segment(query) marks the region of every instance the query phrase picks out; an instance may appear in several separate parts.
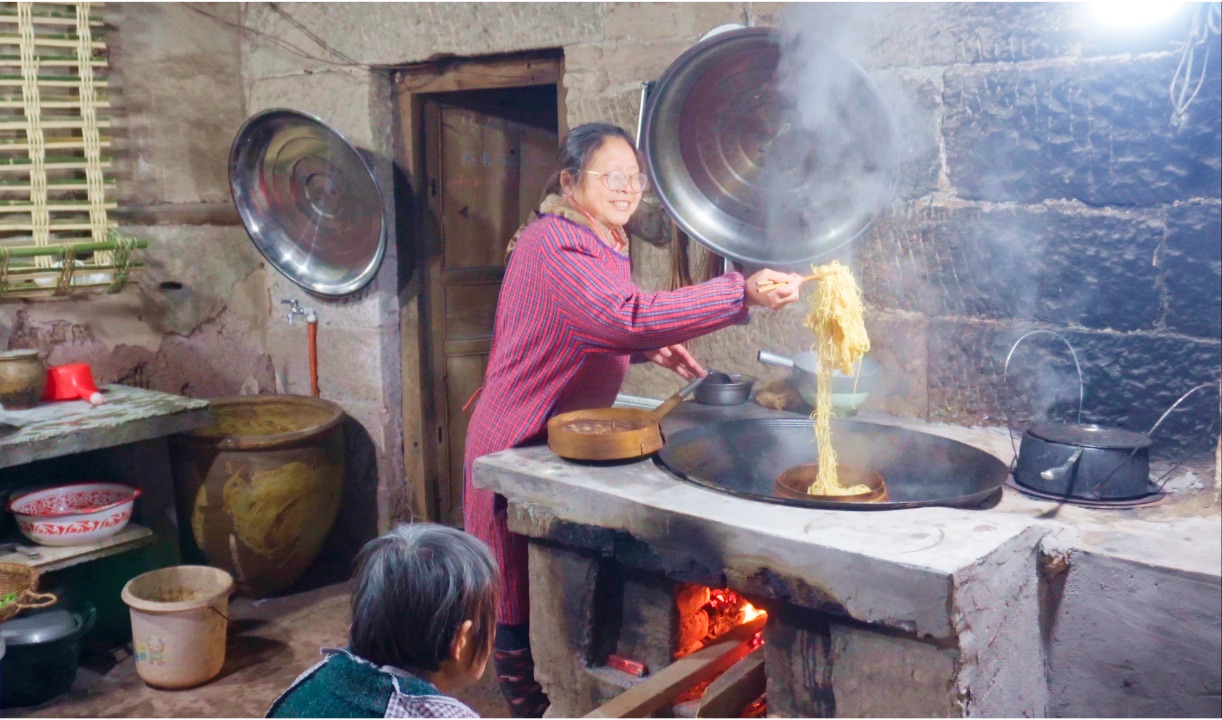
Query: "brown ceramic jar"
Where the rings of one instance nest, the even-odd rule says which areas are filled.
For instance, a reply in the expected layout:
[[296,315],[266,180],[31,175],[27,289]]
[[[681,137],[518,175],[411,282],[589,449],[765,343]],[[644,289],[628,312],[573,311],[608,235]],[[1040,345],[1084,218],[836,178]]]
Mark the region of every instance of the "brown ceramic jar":
[[0,353],[0,403],[6,411],[31,408],[37,405],[43,393],[46,381],[46,368],[37,350],[15,350]]

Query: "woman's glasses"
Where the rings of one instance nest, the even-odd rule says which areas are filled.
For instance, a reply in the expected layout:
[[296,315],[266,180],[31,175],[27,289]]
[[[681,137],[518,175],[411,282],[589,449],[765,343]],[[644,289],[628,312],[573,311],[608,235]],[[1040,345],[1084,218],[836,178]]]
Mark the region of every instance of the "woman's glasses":
[[636,193],[640,193],[647,189],[649,184],[647,176],[643,173],[637,173],[630,176],[619,170],[615,170],[608,173],[602,173],[591,171],[582,171],[588,174],[601,176],[602,182],[607,189],[614,191],[621,191],[629,188]]

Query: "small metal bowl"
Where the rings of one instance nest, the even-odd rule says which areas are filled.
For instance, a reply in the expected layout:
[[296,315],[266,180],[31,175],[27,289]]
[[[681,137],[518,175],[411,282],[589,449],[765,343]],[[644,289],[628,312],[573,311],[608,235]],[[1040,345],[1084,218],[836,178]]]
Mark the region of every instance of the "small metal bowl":
[[752,376],[735,373],[726,373],[711,371],[695,392],[695,400],[701,404],[726,406],[741,404],[748,400],[756,378]]

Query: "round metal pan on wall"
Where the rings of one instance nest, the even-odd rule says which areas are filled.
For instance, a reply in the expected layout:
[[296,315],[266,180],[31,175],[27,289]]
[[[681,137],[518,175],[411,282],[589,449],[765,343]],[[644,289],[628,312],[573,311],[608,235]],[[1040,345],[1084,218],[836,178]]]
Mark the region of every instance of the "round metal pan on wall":
[[974,507],[997,493],[1009,475],[1007,466],[996,457],[969,445],[921,432],[864,422],[833,420],[832,431],[838,460],[841,464],[881,475],[889,494],[886,500],[875,502],[843,502],[782,496],[776,489],[777,479],[787,470],[817,461],[812,421],[788,418],[731,420],[694,426],[668,435],[667,441],[655,461],[682,479],[716,491],[753,500],[820,509],[849,510],[884,510],[933,506]]
[[801,61],[783,61],[778,34],[766,28],[743,28],[717,33],[694,45],[673,62],[650,93],[644,111],[641,146],[647,168],[662,205],[686,233],[717,254],[749,265],[797,268],[838,253],[864,234],[889,201],[896,181],[897,151],[889,111],[868,75],[850,59],[827,49],[805,47],[796,51]]
[[371,171],[353,147],[339,133],[315,117],[288,109],[271,109],[248,118],[235,139],[230,151],[229,178],[233,199],[249,236],[265,258],[288,278],[311,293],[326,296],[344,296],[358,291],[375,276],[385,252],[386,242],[382,200]]

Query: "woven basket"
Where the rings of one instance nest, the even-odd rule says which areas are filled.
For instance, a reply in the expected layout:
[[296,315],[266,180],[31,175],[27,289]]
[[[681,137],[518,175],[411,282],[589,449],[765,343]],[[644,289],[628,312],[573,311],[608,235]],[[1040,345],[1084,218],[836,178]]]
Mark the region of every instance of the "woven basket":
[[21,564],[13,563],[0,563],[0,622],[7,621],[22,610],[46,607],[56,602],[57,598],[53,593],[37,593],[39,574],[37,570]]

